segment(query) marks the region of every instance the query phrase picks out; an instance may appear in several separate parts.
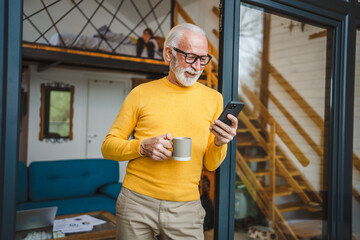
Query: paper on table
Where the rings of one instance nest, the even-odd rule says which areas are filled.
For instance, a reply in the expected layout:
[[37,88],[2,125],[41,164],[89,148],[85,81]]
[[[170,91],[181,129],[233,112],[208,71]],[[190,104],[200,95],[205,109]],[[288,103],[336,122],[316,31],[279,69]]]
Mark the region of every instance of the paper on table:
[[64,233],[71,233],[82,232],[91,231],[93,228],[93,226],[105,223],[107,222],[90,216],[88,215],[82,215],[77,217],[76,217],[57,220],[54,221],[53,231],[61,231]]

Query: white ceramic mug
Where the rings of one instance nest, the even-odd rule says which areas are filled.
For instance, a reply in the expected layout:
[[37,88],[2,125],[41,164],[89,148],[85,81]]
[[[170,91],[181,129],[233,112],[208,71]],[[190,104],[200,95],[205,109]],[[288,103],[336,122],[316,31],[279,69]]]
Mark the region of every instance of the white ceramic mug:
[[191,155],[192,139],[187,137],[174,137],[172,141],[173,143],[173,156],[174,160],[181,161],[187,161],[191,159]]

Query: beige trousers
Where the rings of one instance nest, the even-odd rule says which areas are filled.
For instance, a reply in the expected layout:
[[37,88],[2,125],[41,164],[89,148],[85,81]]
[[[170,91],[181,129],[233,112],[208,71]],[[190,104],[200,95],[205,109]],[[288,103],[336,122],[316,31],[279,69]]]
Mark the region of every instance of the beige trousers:
[[157,239],[166,240],[170,239],[175,240],[204,240],[203,227],[205,212],[201,204],[200,200],[185,202],[179,202],[160,200],[140,194],[123,187],[117,200],[116,207],[116,216],[117,224],[116,240],[152,240]]

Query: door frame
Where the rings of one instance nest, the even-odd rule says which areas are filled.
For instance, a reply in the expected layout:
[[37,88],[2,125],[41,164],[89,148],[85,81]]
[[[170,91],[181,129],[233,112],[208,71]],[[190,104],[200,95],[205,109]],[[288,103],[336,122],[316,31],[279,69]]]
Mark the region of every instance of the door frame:
[[[356,20],[359,27],[360,11],[360,3],[355,0],[337,0],[331,1],[321,0],[314,2],[307,0],[300,1],[294,0],[243,0],[242,2],[271,11],[330,27],[332,29],[331,70],[330,92],[328,98],[328,112],[330,117],[327,121],[329,131],[326,139],[324,155],[328,160],[328,170],[324,174],[324,182],[328,191],[323,195],[324,203],[323,217],[328,220],[323,222],[323,239],[339,239],[350,240],[352,235],[352,169],[354,94],[356,34]],[[240,0],[221,0],[221,17],[220,46],[219,86],[224,98],[224,102],[237,99],[237,77],[239,30],[240,13],[239,12]],[[230,145],[226,159],[217,172],[216,184],[215,239],[234,239],[234,217],[233,213],[234,207],[235,172],[236,153],[235,140]]]
[[[330,125],[328,148],[329,167],[327,172],[328,192],[324,199],[327,206],[323,213],[329,219],[323,230],[324,239],[339,239],[350,240],[352,232],[351,221],[352,207],[352,196],[351,192],[352,182],[353,121],[354,103],[354,82],[356,38],[356,28],[360,26],[360,3],[356,0],[319,0],[315,2],[308,0],[248,0],[244,2],[271,10],[276,10],[294,16],[304,14],[302,18],[312,19],[312,17],[329,18],[336,22],[334,26],[333,53],[334,68],[332,72],[333,78],[331,82]],[[19,97],[21,65],[22,17],[22,0],[0,0],[0,116],[0,231],[0,238],[6,240],[14,239],[15,221],[18,145],[18,133],[19,113]],[[224,102],[235,98],[234,94],[236,83],[232,77],[237,75],[237,51],[233,51],[238,46],[239,0],[221,0],[222,7],[220,39],[220,61],[219,83],[220,89],[224,96]],[[234,220],[233,216],[235,180],[235,147],[233,143],[229,147],[228,157],[217,172],[217,198],[215,230],[215,239],[234,239]]]
[[0,239],[14,239],[16,202],[17,178],[18,150],[19,116],[19,108],[21,65],[22,18],[22,0],[0,0],[0,117],[0,122],[1,126],[0,131]]

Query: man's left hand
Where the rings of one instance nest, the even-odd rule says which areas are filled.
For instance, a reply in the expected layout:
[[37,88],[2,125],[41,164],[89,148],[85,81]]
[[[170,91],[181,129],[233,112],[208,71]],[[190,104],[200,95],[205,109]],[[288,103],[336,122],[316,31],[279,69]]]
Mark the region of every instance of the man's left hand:
[[215,120],[215,124],[211,124],[210,131],[215,135],[215,139],[214,141],[215,145],[220,146],[221,146],[228,143],[233,139],[237,132],[238,124],[238,119],[231,114],[228,114],[227,117],[231,122],[230,126],[226,124],[219,120]]

